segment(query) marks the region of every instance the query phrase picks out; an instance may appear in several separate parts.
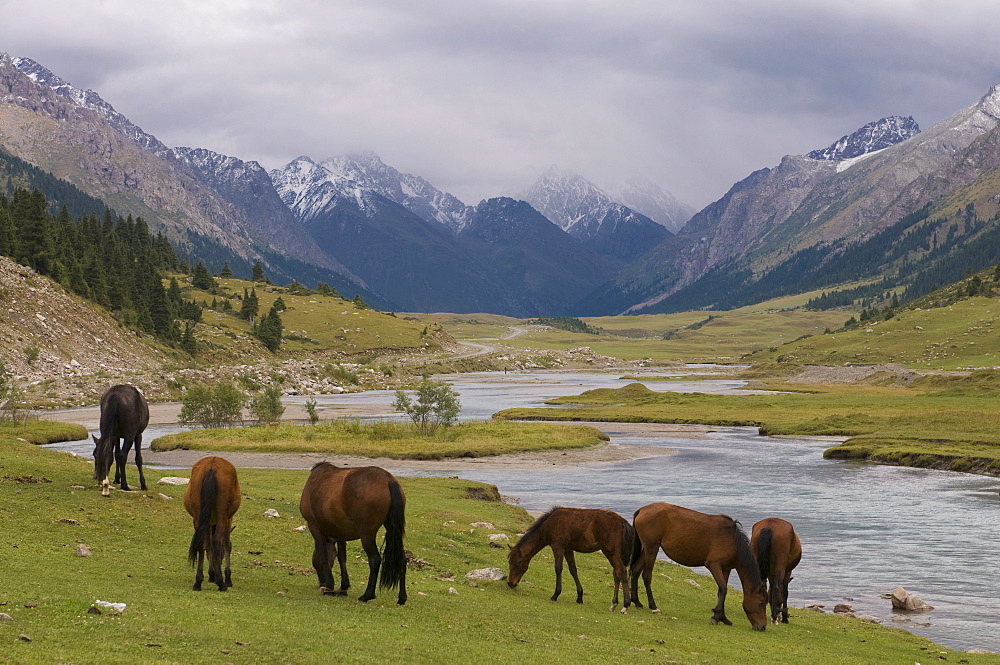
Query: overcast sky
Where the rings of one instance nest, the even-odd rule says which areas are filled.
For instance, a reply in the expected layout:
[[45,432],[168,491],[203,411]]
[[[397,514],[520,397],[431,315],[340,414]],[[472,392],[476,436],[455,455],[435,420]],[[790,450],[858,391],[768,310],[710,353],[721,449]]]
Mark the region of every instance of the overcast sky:
[[788,154],[804,154],[885,115],[912,115],[924,129],[977,100],[1000,79],[1000,2],[872,0],[843,2],[800,0],[565,0],[364,0],[191,0],[49,0],[34,2],[0,0],[0,51],[32,58],[77,87],[92,89],[138,125],[170,146],[203,147],[275,168],[302,154],[318,159],[349,152],[374,149],[388,164],[417,175],[473,204],[486,197],[524,191],[549,164],[575,171],[600,184],[642,174],[698,209],[723,195],[734,182]]

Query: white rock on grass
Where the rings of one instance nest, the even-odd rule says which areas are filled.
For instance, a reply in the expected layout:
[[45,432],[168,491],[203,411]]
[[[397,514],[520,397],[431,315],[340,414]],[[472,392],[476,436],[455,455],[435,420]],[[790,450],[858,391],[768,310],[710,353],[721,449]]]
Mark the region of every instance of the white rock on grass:
[[489,522],[481,521],[476,521],[478,522],[471,523],[470,526],[476,528],[494,529],[495,528],[493,524]]
[[505,572],[499,568],[484,568],[470,571],[464,576],[468,579],[490,581],[498,581],[506,578]]
[[495,534],[489,534],[488,539],[491,542],[499,542],[510,541],[509,535],[501,533]]
[[274,518],[280,517],[278,511],[272,508],[269,508],[263,512],[263,516],[270,517],[276,517]]
[[157,482],[161,484],[178,485],[185,485],[189,484],[190,479],[182,477],[162,477]]

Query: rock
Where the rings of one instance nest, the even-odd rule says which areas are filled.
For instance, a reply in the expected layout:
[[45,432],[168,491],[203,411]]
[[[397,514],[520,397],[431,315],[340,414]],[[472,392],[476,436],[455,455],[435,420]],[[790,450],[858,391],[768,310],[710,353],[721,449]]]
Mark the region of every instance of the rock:
[[498,581],[506,578],[505,572],[499,568],[484,568],[470,571],[465,575],[466,579],[492,581]]
[[30,637],[25,634],[20,634],[17,639],[19,639],[26,642],[31,642],[32,640]]
[[274,508],[269,508],[263,512],[263,516],[276,518],[280,516],[277,510],[273,509]]
[[190,480],[189,478],[179,477],[162,477],[157,482],[161,484],[178,485],[187,485]]
[[690,579],[686,579],[685,582],[695,588],[701,588],[700,584],[694,580]]
[[62,518],[57,521],[60,523],[69,525],[78,526],[81,524],[78,520],[70,518]]
[[882,623],[882,619],[871,615],[855,613],[851,615],[856,618],[869,623],[880,624]]
[[996,652],[994,652],[984,649],[978,648],[968,649],[967,653],[974,654],[992,654]]
[[894,609],[905,611],[913,611],[918,612],[929,611],[934,608],[926,603],[918,596],[907,591],[902,587],[897,587],[891,594],[891,602]]
[[81,557],[88,557],[92,556],[92,553],[88,546],[82,543],[78,543],[76,550],[76,556]]
[[507,534],[499,533],[497,534],[489,534],[488,539],[491,542],[502,542],[510,540]]
[[99,609],[113,615],[121,614],[126,608],[126,603],[118,603],[99,600],[95,600],[93,605]]
[[294,531],[299,532],[303,532],[308,531],[308,525],[302,525],[300,526],[295,528]]
[[0,612],[0,621],[11,621],[13,620],[12,616],[6,613],[4,613]]
[[456,587],[449,587],[449,591],[448,589],[449,594],[453,594],[457,595],[458,593],[457,589],[454,588]]
[[834,606],[833,612],[839,614],[844,614],[853,613],[854,611],[852,606],[848,604],[844,603],[839,603]]
[[493,529],[495,528],[493,524],[489,522],[481,521],[470,524],[471,527],[478,528]]
[[158,497],[161,499],[166,500],[171,500],[174,498],[173,497],[166,495],[162,493],[158,493]]

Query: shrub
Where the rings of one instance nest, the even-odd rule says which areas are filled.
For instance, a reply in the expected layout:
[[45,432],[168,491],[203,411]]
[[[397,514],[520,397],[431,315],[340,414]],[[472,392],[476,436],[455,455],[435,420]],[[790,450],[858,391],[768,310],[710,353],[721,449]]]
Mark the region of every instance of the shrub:
[[250,398],[248,409],[258,424],[275,422],[279,420],[284,412],[285,408],[281,401],[281,391],[277,385],[272,385],[265,388],[263,392]]
[[242,410],[246,402],[246,395],[230,382],[219,382],[213,386],[198,384],[190,386],[182,399],[182,407],[177,420],[182,424],[197,424],[205,428],[230,427],[242,422]]
[[317,408],[317,403],[315,399],[309,397],[304,404],[304,407],[308,415],[308,418],[311,425],[316,425],[319,419]]
[[440,426],[449,426],[456,420],[460,410],[460,404],[457,393],[448,383],[431,380],[425,377],[420,384],[415,392],[415,401],[402,390],[396,390],[396,399],[393,404],[394,410],[406,413],[417,427],[425,434],[431,434]]

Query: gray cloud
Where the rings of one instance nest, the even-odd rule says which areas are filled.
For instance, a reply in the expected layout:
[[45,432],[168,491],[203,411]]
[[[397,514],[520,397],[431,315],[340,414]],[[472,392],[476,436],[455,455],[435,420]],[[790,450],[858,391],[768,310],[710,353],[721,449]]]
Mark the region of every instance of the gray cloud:
[[548,165],[557,164],[603,183],[623,173],[643,173],[695,206],[705,205],[753,170],[826,145],[867,122],[889,114],[913,115],[924,128],[974,101],[1000,79],[1000,45],[989,32],[1000,17],[1000,8],[984,2],[928,3],[915,0],[872,0],[863,5],[796,0],[676,2],[569,0],[470,2],[466,0],[355,2],[316,0],[140,3],[112,0],[96,3],[51,0],[45,3],[0,2],[0,15],[8,29],[0,50],[33,58],[76,86],[94,89],[130,119],[168,144],[204,147],[276,167],[303,153],[318,159],[351,151],[374,150],[395,167],[417,174],[473,203],[484,197],[523,190]]

